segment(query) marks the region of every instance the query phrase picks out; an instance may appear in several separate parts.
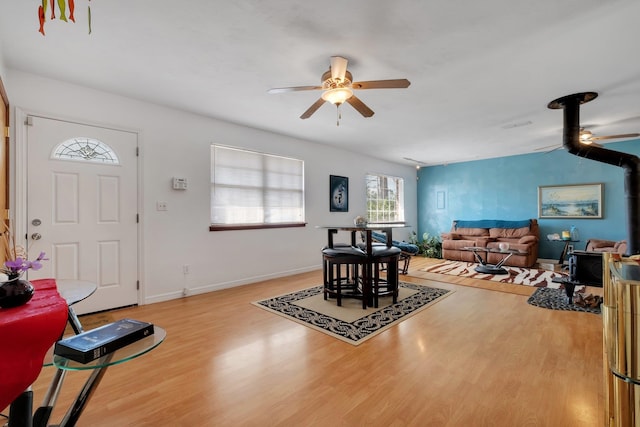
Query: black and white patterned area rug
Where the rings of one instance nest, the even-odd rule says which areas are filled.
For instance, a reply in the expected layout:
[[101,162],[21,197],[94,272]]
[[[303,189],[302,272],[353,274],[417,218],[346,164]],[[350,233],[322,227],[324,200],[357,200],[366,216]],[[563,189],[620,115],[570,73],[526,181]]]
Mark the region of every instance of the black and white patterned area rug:
[[393,305],[391,296],[379,298],[379,308],[371,308],[363,309],[361,300],[350,298],[342,298],[342,306],[338,307],[335,299],[331,298],[325,301],[323,295],[323,286],[318,286],[252,303],[259,307],[354,345],[358,345],[370,338],[395,325],[449,295],[455,291],[404,282],[400,282],[398,302]]
[[[564,289],[538,288],[529,298],[527,302],[532,305],[544,308],[556,310],[576,311],[587,312],[597,314],[601,314],[600,306],[593,308],[580,306],[574,303],[570,304],[569,303]],[[574,301],[578,298],[574,297]]]

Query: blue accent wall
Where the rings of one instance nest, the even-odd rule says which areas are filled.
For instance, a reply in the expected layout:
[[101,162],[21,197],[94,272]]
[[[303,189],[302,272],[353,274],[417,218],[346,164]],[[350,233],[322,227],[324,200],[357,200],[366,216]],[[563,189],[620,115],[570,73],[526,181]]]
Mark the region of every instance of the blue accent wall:
[[[570,229],[572,225],[578,228],[581,242],[575,244],[576,249],[584,249],[588,238],[599,238],[613,240],[627,239],[626,220],[626,201],[624,191],[624,172],[622,168],[571,155],[562,148],[548,153],[544,152],[421,168],[418,172],[418,237],[425,232],[437,236],[450,230],[452,221],[456,219],[467,220],[482,219],[518,220],[538,217],[538,186],[595,183],[604,183],[603,219],[539,219],[540,231],[540,258],[557,259],[560,254],[562,243],[547,241],[546,235]],[[607,148],[640,156],[640,139],[607,144]]]

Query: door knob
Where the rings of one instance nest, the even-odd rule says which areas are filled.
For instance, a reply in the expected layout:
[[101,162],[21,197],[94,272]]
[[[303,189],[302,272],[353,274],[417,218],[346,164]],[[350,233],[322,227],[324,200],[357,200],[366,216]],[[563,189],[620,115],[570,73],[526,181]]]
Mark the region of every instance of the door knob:
[[33,233],[31,236],[32,240],[40,240],[42,236],[41,235],[40,233]]

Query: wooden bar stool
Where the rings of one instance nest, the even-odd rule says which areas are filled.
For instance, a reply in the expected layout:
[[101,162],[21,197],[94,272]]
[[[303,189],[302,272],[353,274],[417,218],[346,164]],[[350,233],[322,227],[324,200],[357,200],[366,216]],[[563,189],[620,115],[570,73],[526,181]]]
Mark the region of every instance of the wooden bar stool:
[[[357,279],[357,272],[353,272],[354,268],[345,268],[345,275],[341,278],[349,282],[354,279]],[[332,247],[326,246],[322,248],[322,251],[329,249],[348,249],[352,247],[352,245],[345,243],[334,243]],[[328,262],[323,255],[323,283],[328,283]]]
[[[350,247],[344,247],[326,248],[322,250],[323,256],[324,296],[325,301],[330,296],[336,297],[337,305],[342,306],[342,297],[357,298],[362,300],[363,309],[366,309],[367,303],[365,296],[367,293],[368,273],[367,275],[369,259],[365,252],[357,248]],[[363,289],[358,288],[361,281],[363,285]]]
[[[370,257],[371,261],[372,277],[371,290],[374,308],[378,308],[379,304],[379,297],[391,295],[393,303],[397,303],[398,298],[399,278],[399,273],[398,264],[401,252],[399,248],[395,247],[379,246],[377,245],[372,248],[373,251]],[[386,279],[380,278],[380,272],[386,270]]]

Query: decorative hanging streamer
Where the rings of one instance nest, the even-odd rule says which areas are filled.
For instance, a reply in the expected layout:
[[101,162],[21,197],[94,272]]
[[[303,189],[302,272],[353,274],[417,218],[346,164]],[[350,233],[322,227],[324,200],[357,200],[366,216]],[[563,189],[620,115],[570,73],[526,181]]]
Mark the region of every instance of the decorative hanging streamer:
[[75,7],[75,3],[74,0],[68,0],[69,12],[69,19],[73,22],[75,23],[74,12]]
[[[40,23],[39,31],[44,37],[45,33],[44,30],[45,14],[45,10],[42,5],[38,8],[39,23]],[[42,2],[44,3],[47,1],[45,0]]]
[[65,12],[67,5],[64,1],[65,0],[58,0],[58,9],[60,9],[60,20],[66,22],[67,22],[67,18],[65,14]]
[[[74,14],[75,8],[75,0],[41,0],[41,5],[38,6],[39,31],[43,36],[45,35],[44,26],[46,19],[47,9],[49,5],[51,9],[50,19],[55,20],[55,4],[57,1],[59,12],[59,19],[68,23],[66,11],[69,11],[68,19],[75,23],[75,18]],[[91,9],[89,5],[88,8],[88,34],[91,34],[92,30],[91,15]],[[89,4],[92,0],[88,0]]]
[[65,13],[66,9],[66,5],[65,0],[57,0],[58,5],[60,12],[60,20],[67,22],[68,22]]

